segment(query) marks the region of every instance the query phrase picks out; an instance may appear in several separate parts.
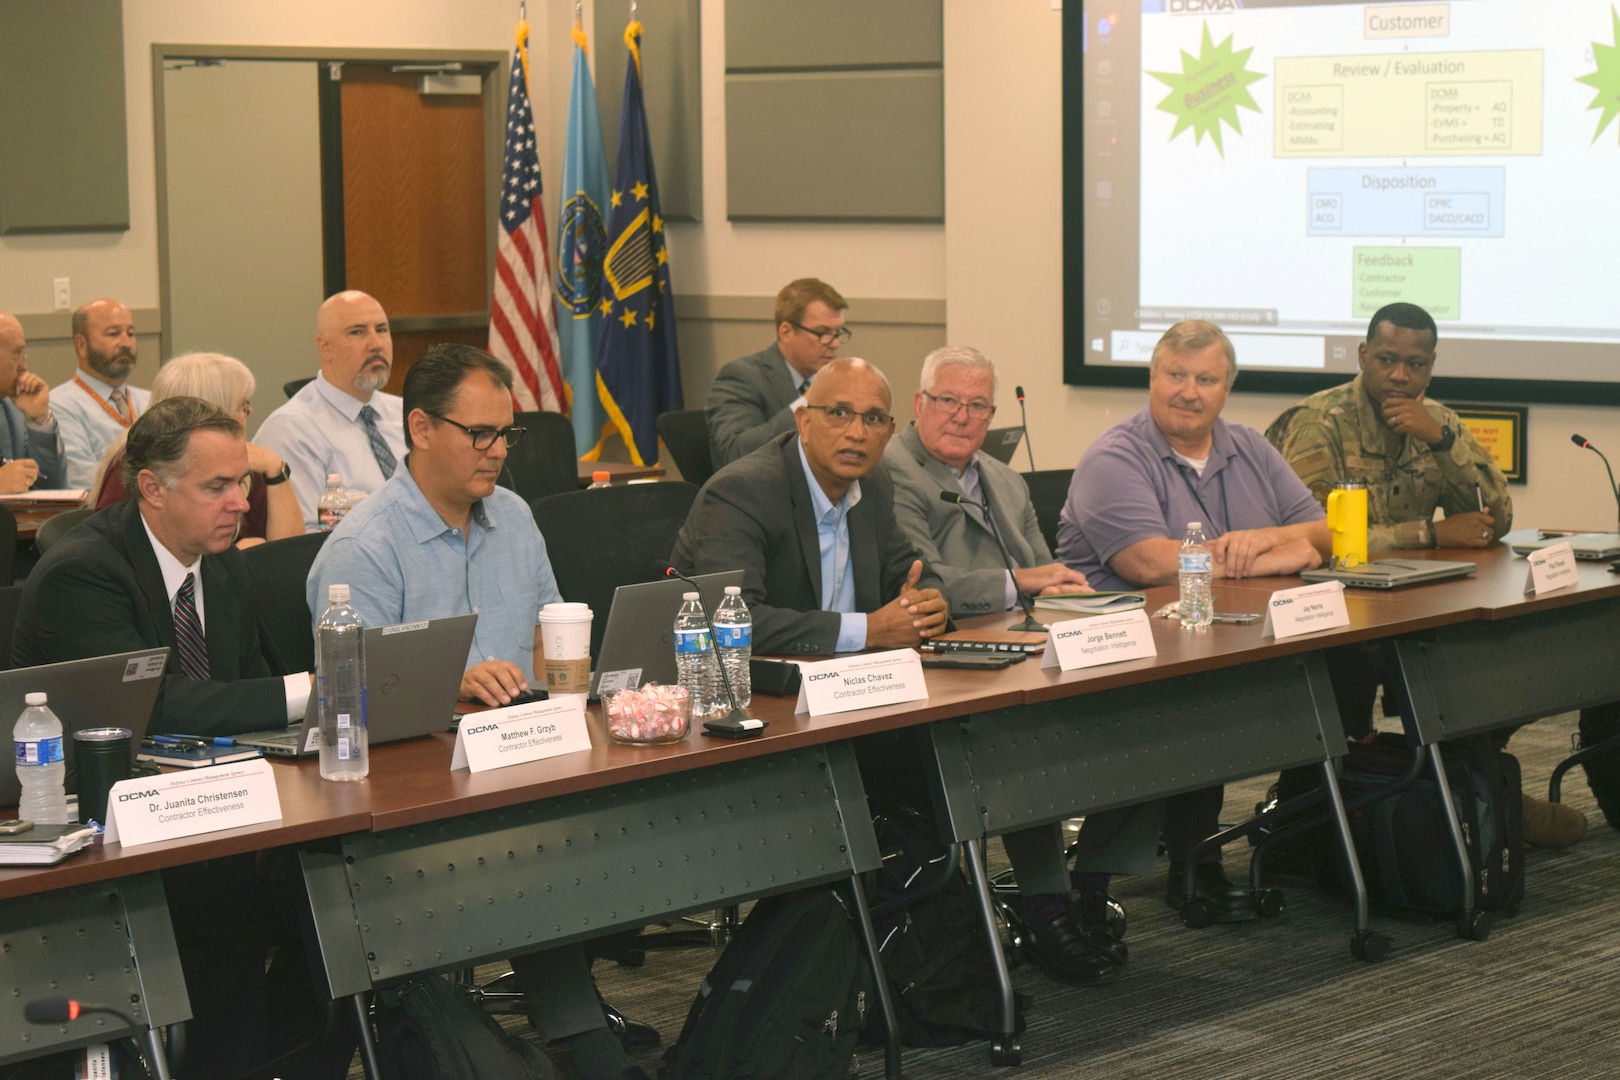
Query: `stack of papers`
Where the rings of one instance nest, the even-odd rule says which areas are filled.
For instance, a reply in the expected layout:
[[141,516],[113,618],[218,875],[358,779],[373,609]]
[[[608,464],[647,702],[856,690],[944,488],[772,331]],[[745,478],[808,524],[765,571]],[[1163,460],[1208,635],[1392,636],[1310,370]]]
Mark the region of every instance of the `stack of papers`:
[[1083,592],[1037,596],[1034,600],[1035,607],[1069,612],[1084,615],[1111,614],[1144,608],[1146,599],[1144,593],[1129,591]]
[[36,824],[25,832],[14,834],[0,834],[0,865],[52,865],[90,844],[100,830],[94,825],[75,824],[61,825]]

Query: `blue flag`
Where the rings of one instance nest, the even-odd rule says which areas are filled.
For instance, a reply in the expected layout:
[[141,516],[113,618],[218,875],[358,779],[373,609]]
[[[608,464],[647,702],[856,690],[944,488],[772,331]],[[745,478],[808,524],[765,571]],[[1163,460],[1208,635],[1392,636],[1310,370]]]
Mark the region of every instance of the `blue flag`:
[[555,284],[559,312],[558,323],[564,374],[571,393],[571,416],[578,455],[594,459],[599,453],[605,418],[597,393],[596,356],[602,316],[602,265],[606,247],[605,211],[609,189],[596,97],[586,54],[584,31],[576,24],[573,75],[564,163]]
[[609,419],[625,442],[634,464],[653,464],[659,459],[655,423],[658,414],[683,408],[670,276],[640,79],[640,22],[632,21],[624,34],[630,51],[621,118],[619,151],[607,232],[608,246],[603,265],[602,328],[597,347],[598,390]]

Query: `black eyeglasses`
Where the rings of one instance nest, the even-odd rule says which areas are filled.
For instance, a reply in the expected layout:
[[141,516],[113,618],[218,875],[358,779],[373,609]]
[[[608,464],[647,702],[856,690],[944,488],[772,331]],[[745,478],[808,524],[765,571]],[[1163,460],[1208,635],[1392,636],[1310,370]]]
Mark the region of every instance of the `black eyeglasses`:
[[893,425],[894,418],[889,414],[880,410],[874,410],[864,413],[858,413],[849,407],[840,405],[828,406],[806,404],[804,408],[822,412],[830,424],[839,429],[847,428],[858,416],[866,429],[870,431],[881,431]]
[[486,451],[492,446],[497,437],[502,440],[507,448],[515,446],[527,429],[519,426],[509,426],[503,429],[483,428],[471,428],[445,416],[429,413],[433,418],[450,424],[470,435],[473,448],[479,451]]
[[823,345],[833,344],[835,342],[841,345],[848,342],[852,336],[852,331],[843,327],[834,330],[822,329],[813,329],[791,321],[790,325],[814,337]]

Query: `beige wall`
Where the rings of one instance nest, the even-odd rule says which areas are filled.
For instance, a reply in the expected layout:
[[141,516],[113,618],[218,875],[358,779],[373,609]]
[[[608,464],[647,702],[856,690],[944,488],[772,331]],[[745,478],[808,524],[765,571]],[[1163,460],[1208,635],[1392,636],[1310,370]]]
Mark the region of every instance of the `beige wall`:
[[[1038,467],[1069,466],[1096,435],[1140,406],[1140,392],[1063,387],[1061,313],[1060,19],[1050,0],[945,0],[946,226],[733,225],[725,221],[723,41],[725,0],[703,0],[704,223],[669,226],[675,293],[694,302],[758,304],[759,319],[681,314],[689,404],[698,405],[716,363],[769,341],[768,299],[783,282],[804,273],[824,277],[855,301],[856,350],[920,356],[940,335],[919,328],[865,331],[860,308],[909,299],[943,303],[950,340],[978,345],[1001,365],[1004,386],[1026,385]],[[125,0],[132,226],[128,234],[0,238],[0,307],[29,314],[49,311],[51,277],[71,275],[76,300],[110,292],[136,308],[156,308],[157,290],[150,44],[155,42],[509,49],[513,17],[510,0],[354,0],[340,5],[304,0],[249,6],[205,0]],[[1568,445],[1568,431],[1579,430],[1603,446],[1620,449],[1620,413],[1607,408],[1535,406],[1531,417],[1531,487],[1514,489],[1521,522],[1603,526],[1613,521],[1600,464]],[[569,80],[571,1],[533,3],[535,86],[549,88],[549,101],[536,112],[545,174],[554,186],[559,174]],[[1243,393],[1241,381],[1228,416],[1262,427],[1288,399]],[[829,168],[837,168],[836,127],[811,114],[789,119],[783,136],[826,139]],[[619,81],[624,72],[597,73]]]
[[[1049,0],[945,0],[947,217],[945,254],[949,339],[979,346],[999,364],[1003,386],[1025,384],[1038,467],[1071,466],[1096,436],[1144,404],[1143,391],[1064,387],[1062,381],[1061,92],[1060,13]],[[1528,457],[1531,485],[1512,488],[1518,524],[1614,528],[1616,514],[1600,461],[1570,445],[1569,432],[1578,431],[1606,449],[1620,454],[1620,410],[1596,407],[1532,406]],[[1229,419],[1263,428],[1292,398],[1244,393],[1241,376],[1225,413]],[[1078,17],[1082,5],[1070,2],[1068,16]],[[1446,344],[1442,341],[1438,367],[1444,372]]]
[[249,433],[285,399],[281,388],[289,379],[309,377],[318,366],[312,341],[314,313],[323,296],[319,127],[315,62],[231,61],[220,67],[186,67],[164,72],[170,272],[171,356],[191,351],[221,352],[240,358],[253,369],[259,384]]

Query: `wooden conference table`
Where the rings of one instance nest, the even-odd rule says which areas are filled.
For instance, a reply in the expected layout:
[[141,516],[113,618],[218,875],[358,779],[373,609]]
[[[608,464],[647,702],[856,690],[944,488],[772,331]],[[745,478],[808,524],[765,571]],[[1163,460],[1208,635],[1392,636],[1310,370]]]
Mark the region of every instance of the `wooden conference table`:
[[[759,696],[752,711],[771,724],[764,737],[739,743],[694,737],[668,748],[608,746],[594,709],[592,751],[477,775],[449,771],[449,735],[376,748],[366,784],[323,784],[313,763],[277,764],[282,821],[130,850],[112,844],[48,869],[0,869],[0,1004],[0,1064],[173,1022],[189,1015],[157,871],[166,866],[291,844],[299,846],[328,993],[360,1003],[370,987],[409,974],[446,970],[790,888],[846,878],[880,862],[850,739],[902,727],[927,725],[947,837],[976,846],[989,835],[1331,757],[1344,744],[1319,650],[1364,641],[1392,639],[1413,704],[1415,735],[1423,744],[1620,697],[1620,581],[1601,564],[1581,567],[1575,587],[1539,599],[1522,596],[1526,564],[1500,547],[1483,552],[1434,554],[1478,561],[1477,577],[1392,593],[1349,592],[1350,627],[1276,643],[1257,624],[1190,633],[1155,619],[1158,657],[1063,674],[1030,661],[999,672],[929,671],[929,700],[812,720],[791,715],[792,701]],[[136,1027],[106,1017],[89,1030],[25,1025],[23,1002],[52,994],[124,1006]],[[1259,612],[1272,589],[1298,583],[1296,578],[1217,584],[1217,609]],[[1017,1061],[1010,1035],[997,1043],[998,1061]],[[1150,610],[1174,594],[1163,588],[1150,592]]]

